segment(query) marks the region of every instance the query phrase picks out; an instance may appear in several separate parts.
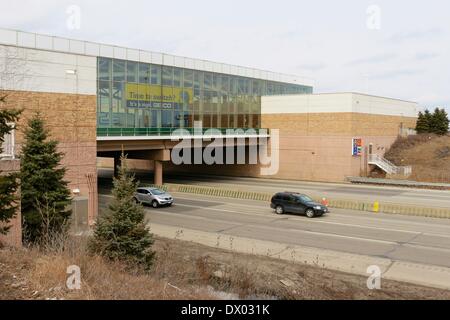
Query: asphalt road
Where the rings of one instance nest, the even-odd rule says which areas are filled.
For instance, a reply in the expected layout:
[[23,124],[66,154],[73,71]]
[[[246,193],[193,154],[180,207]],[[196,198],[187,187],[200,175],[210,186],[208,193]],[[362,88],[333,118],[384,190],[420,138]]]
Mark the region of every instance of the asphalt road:
[[[226,235],[272,241],[280,243],[304,246],[379,257],[389,258],[393,260],[420,263],[439,266],[450,267],[450,220],[396,215],[390,215],[335,209],[330,214],[320,218],[309,219],[303,216],[289,215],[278,216],[269,208],[267,203],[259,201],[220,198],[182,193],[173,193],[176,201],[172,207],[154,209],[147,206],[146,211],[151,223],[217,233]],[[104,207],[109,198],[100,195],[100,207]]]
[[245,190],[269,192],[290,191],[305,193],[312,196],[354,200],[375,201],[390,203],[425,206],[444,208],[450,208],[450,191],[415,189],[398,187],[374,186],[347,184],[322,183],[297,181],[279,180],[248,178],[216,177],[206,176],[202,177],[184,176],[168,176],[164,181],[168,183],[173,183],[192,184],[241,188]]
[[[164,183],[173,183],[197,185],[231,188],[236,188],[242,190],[267,192],[272,193],[283,191],[293,191],[307,194],[314,197],[352,200],[375,201],[408,205],[424,206],[442,208],[450,208],[450,191],[432,190],[382,186],[374,186],[347,184],[307,182],[299,181],[280,180],[249,178],[243,178],[212,176],[191,176],[169,175],[165,174],[164,179]],[[152,174],[139,172],[135,174],[139,180],[144,183],[152,183]],[[113,171],[108,169],[101,169],[99,172],[99,177],[106,177],[108,181]]]

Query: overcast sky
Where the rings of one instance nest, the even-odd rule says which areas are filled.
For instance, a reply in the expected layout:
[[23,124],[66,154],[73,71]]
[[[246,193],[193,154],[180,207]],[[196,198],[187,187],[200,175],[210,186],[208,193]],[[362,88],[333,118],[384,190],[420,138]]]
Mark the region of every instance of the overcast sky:
[[[276,0],[178,1],[162,0],[156,1],[66,0],[14,1],[1,0],[0,27],[69,37],[228,63],[252,67],[313,78],[315,93],[330,92],[355,91],[415,101],[426,107],[445,106],[450,112],[450,1],[446,0],[385,0],[333,0]],[[69,9],[72,4],[80,8],[80,24],[74,23],[74,12]]]

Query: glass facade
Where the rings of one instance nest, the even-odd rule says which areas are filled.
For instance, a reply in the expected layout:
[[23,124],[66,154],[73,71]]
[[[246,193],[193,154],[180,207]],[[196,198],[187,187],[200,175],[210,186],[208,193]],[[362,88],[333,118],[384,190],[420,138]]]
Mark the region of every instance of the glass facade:
[[260,128],[261,108],[261,96],[266,95],[299,94],[312,93],[312,87],[202,71],[98,57],[98,91],[97,118],[99,128],[168,128],[193,127],[193,121],[203,121],[203,128]]

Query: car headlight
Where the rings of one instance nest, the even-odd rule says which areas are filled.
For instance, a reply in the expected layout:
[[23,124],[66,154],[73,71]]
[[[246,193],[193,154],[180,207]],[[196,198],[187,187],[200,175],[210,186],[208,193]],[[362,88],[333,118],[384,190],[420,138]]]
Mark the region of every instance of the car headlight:
[[320,210],[323,208],[320,206],[315,206],[314,209],[316,210]]

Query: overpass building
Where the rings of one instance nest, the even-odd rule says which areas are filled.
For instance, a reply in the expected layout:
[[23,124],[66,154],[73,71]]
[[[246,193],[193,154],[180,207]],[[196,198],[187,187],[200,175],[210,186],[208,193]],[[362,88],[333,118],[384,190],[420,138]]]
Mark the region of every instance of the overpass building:
[[[261,70],[116,46],[5,29],[0,29],[0,89],[9,96],[0,108],[23,108],[24,112],[14,135],[14,146],[6,157],[19,157],[25,123],[37,110],[44,117],[53,138],[59,141],[59,148],[65,155],[63,163],[68,169],[66,177],[76,199],[83,201],[91,215],[96,211],[97,157],[107,157],[117,160],[121,150],[125,150],[131,159],[143,159],[148,161],[146,166],[154,172],[155,183],[162,183],[163,170],[196,173],[209,173],[245,176],[259,176],[259,165],[188,165],[176,166],[171,163],[170,152],[174,145],[170,136],[175,129],[183,128],[192,133],[195,126],[200,124],[203,129],[216,128],[223,131],[231,128],[280,129],[280,171],[272,177],[280,178],[328,181],[343,181],[347,175],[366,174],[370,167],[366,154],[378,153],[381,157],[399,134],[404,134],[414,127],[418,106],[411,102],[351,93],[329,94],[314,94],[311,80]],[[253,139],[244,139],[245,146],[250,147]],[[264,137],[265,133],[257,132],[256,137]],[[234,148],[240,143],[236,138]]]

